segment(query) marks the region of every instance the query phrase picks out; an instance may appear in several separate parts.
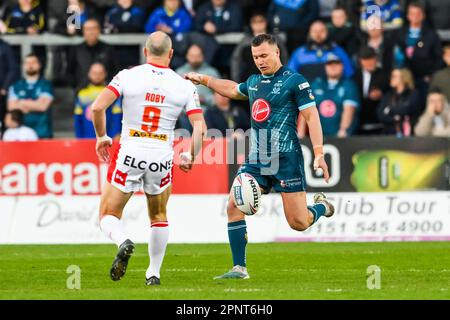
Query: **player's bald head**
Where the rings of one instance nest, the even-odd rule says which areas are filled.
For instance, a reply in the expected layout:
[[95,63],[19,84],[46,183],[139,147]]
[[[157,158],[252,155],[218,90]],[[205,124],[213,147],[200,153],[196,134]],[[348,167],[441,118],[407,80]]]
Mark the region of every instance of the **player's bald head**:
[[169,36],[165,33],[161,31],[157,31],[155,32],[150,34],[146,42],[146,47],[148,51],[149,55],[156,57],[163,57],[168,56],[172,48],[172,42]]

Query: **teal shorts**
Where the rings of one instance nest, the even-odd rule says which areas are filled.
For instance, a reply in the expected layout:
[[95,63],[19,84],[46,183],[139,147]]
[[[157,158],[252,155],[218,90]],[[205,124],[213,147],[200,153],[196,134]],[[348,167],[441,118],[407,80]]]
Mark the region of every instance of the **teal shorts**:
[[306,190],[306,186],[303,157],[301,151],[297,152],[291,152],[281,153],[269,161],[254,160],[249,157],[238,171],[238,174],[243,173],[247,173],[251,175],[255,178],[262,189],[264,189],[264,193],[269,193],[272,187],[277,192],[284,192],[288,193],[293,192],[302,192]]

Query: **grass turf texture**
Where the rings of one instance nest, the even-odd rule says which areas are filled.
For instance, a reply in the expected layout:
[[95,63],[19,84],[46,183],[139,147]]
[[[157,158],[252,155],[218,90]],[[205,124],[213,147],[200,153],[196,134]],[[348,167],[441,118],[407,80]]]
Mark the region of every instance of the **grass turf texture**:
[[[249,244],[247,259],[251,280],[213,280],[212,278],[228,270],[231,262],[229,248],[227,244],[186,245],[169,244],[161,275],[162,286],[146,288],[144,281],[148,260],[147,245],[138,245],[135,254],[130,261],[126,276],[120,282],[112,282],[109,277],[109,269],[116,252],[115,245],[38,245],[30,246],[20,245],[0,246],[0,299],[450,299],[450,242],[429,243],[295,243]],[[66,272],[68,265],[78,265],[81,269],[81,290],[67,290],[66,281],[69,276]],[[381,290],[367,290],[367,267],[374,264],[381,268]]]

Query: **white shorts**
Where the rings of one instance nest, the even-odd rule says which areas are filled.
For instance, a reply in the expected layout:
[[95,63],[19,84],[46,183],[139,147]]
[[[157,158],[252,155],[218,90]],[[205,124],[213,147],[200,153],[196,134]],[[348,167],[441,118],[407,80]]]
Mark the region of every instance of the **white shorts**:
[[154,149],[147,147],[143,147],[139,144],[126,142],[128,143],[119,144],[113,156],[108,170],[107,181],[120,190],[125,193],[136,192],[140,190],[142,186],[145,193],[152,195],[156,195],[162,193],[167,187],[171,185],[173,176],[173,149]]

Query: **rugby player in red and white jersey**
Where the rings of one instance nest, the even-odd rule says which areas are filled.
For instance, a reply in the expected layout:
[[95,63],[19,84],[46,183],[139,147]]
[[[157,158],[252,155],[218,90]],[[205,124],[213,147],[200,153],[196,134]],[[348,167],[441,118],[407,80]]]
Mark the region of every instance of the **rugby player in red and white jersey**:
[[[111,278],[115,281],[120,280],[126,272],[128,261],[134,251],[134,244],[125,234],[121,219],[124,207],[134,192],[139,191],[142,186],[147,198],[148,212],[151,224],[148,248],[151,261],[146,272],[146,285],[160,284],[160,271],[166,248],[169,234],[166,207],[171,190],[173,160],[174,154],[173,147],[174,129],[176,120],[184,108],[194,129],[190,151],[181,154],[180,167],[185,173],[189,171],[196,156],[201,149],[206,127],[196,88],[191,82],[184,79],[168,67],[173,55],[172,42],[168,35],[159,31],[152,34],[148,37],[144,51],[148,63],[118,73],[108,86],[100,94],[92,105],[94,127],[97,135],[96,151],[101,161],[110,161],[106,184],[102,192],[99,215],[101,231],[116,243],[119,249],[110,271]],[[108,151],[113,141],[106,134],[105,111],[118,97],[122,97],[123,124],[119,147],[111,159]]]

